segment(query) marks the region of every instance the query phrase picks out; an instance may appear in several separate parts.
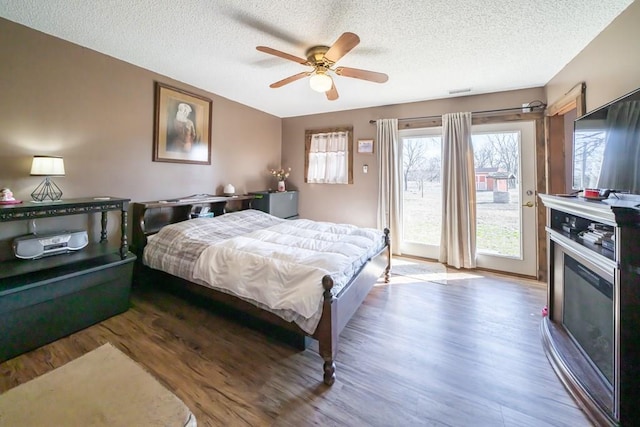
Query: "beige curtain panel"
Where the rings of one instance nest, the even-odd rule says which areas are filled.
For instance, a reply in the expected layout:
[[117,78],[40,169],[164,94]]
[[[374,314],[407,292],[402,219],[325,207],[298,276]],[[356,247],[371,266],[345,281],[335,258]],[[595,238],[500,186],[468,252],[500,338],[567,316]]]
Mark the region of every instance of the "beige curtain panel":
[[442,182],[442,226],[439,261],[447,264],[456,268],[476,268],[476,198],[475,185],[474,158],[471,137],[471,112],[447,114],[442,116],[443,129]]
[[401,168],[402,162],[399,158],[399,144],[398,119],[380,119],[376,121],[377,133],[377,158],[379,166],[378,202],[377,217],[377,225],[379,229],[389,228],[392,252],[396,254],[400,254],[399,250],[402,233],[402,224],[400,218],[400,205],[402,174]]

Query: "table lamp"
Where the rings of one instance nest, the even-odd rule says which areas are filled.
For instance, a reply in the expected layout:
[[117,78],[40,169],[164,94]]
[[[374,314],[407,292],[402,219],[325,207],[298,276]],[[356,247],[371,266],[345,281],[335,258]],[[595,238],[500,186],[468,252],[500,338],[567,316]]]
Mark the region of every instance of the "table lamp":
[[64,162],[62,157],[50,156],[34,156],[33,159],[30,175],[33,176],[45,176],[45,178],[30,195],[36,202],[43,202],[47,199],[54,201],[59,200],[62,196],[62,192],[58,186],[51,180],[51,176],[65,176]]

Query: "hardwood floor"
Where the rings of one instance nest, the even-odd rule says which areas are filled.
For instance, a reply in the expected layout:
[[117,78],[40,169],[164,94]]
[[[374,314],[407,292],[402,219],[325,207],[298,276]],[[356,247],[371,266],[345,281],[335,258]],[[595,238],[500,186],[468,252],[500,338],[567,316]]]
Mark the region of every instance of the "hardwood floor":
[[540,311],[545,302],[545,287],[535,282],[482,272],[459,273],[450,269],[446,277],[423,275],[402,276],[394,274],[390,284],[381,283],[374,288],[341,335],[337,360],[337,382],[330,388],[322,384],[322,359],[311,349],[301,351],[175,295],[147,287],[134,287],[131,310],[36,350],[0,364],[0,392],[8,390],[76,358],[106,342],[110,342],[148,370],[192,409],[199,425],[296,426],[316,425],[379,426],[586,426],[591,425],[556,377],[543,352],[539,333]]

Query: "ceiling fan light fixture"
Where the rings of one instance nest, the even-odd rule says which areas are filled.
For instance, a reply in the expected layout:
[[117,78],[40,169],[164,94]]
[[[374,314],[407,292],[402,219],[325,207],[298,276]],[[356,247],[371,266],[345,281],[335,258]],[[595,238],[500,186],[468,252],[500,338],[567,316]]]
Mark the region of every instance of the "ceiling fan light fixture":
[[330,76],[324,73],[315,73],[310,77],[309,82],[311,89],[318,92],[322,93],[326,92],[332,88],[333,82]]
[[306,66],[313,67],[307,71],[298,73],[271,84],[268,86],[275,89],[299,80],[308,76],[311,89],[324,94],[329,101],[336,101],[339,96],[330,71],[336,75],[378,83],[386,83],[389,77],[383,73],[347,67],[332,68],[340,59],[360,43],[359,37],[355,33],[344,32],[330,47],[322,45],[313,46],[307,50],[305,59],[265,46],[257,46],[256,50]]

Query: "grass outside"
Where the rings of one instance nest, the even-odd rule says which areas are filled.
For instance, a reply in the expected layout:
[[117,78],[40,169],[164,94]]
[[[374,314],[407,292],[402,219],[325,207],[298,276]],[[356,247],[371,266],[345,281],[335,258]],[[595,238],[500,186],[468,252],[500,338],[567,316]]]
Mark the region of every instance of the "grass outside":
[[[520,213],[519,191],[515,189],[510,189],[508,203],[494,203],[492,191],[477,192],[477,251],[482,252],[515,257],[520,256]],[[403,208],[404,240],[414,242],[432,245],[440,245],[441,221],[441,209],[442,205],[440,184],[432,184],[426,185],[423,192],[419,190],[416,182],[410,182],[408,190],[404,192]]]

